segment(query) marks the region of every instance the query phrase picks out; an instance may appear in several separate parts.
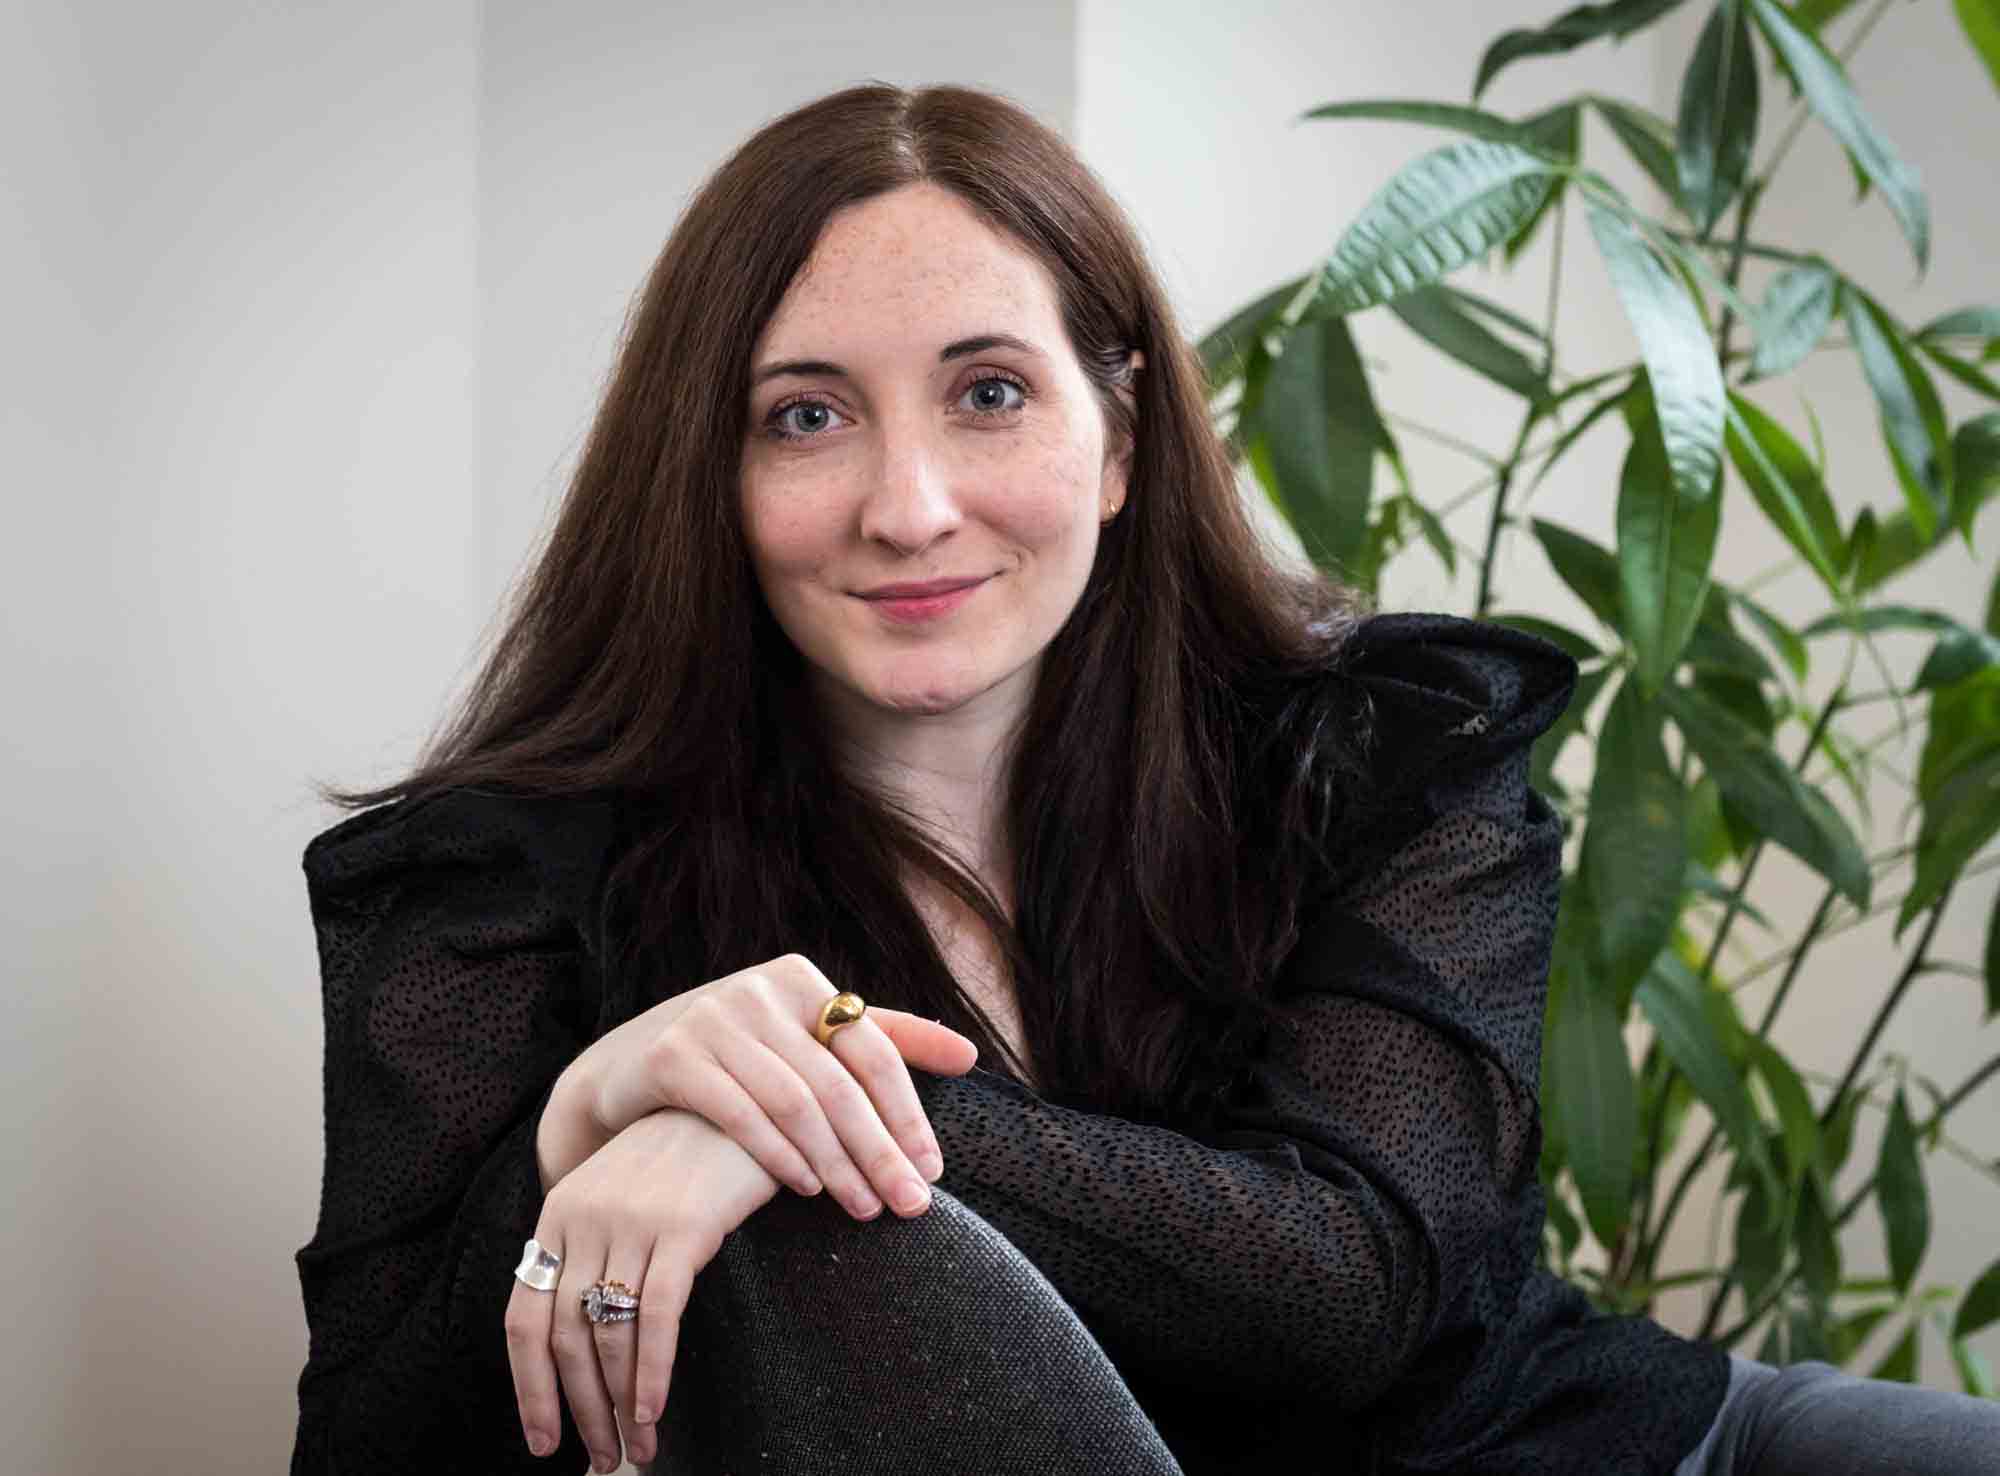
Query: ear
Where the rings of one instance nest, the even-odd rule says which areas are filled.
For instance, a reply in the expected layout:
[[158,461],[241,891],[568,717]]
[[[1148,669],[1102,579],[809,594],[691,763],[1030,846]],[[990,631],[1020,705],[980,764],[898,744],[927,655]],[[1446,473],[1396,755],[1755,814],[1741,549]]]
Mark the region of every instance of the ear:
[[[1125,501],[1135,447],[1128,438],[1122,444],[1108,449],[1103,479],[1103,495],[1100,502],[1100,523],[1107,524],[1115,517]],[[1145,364],[1144,352],[1134,349],[1131,354],[1127,373],[1115,392],[1131,407],[1135,407],[1136,397],[1130,381]]]

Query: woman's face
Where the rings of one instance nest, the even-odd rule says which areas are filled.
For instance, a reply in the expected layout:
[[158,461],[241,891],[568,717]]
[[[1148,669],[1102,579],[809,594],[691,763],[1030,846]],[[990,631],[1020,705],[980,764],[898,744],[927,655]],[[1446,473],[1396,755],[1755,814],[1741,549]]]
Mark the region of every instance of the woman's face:
[[1100,403],[1067,342],[1052,281],[1040,263],[944,189],[919,183],[847,208],[833,216],[757,342],[751,359],[750,431],[741,466],[742,513],[749,548],[767,605],[836,707],[858,701],[879,712],[936,716],[974,703],[1011,713],[1027,701],[1042,652],[1077,604],[1093,564],[1100,527],[1125,499],[1124,465],[1108,445]]

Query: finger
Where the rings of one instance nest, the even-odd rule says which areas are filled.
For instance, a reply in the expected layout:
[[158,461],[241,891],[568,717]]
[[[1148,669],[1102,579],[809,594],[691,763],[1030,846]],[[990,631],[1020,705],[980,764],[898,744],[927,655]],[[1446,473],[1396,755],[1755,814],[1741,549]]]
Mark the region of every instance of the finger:
[[[969,1038],[939,1022],[902,1011],[870,1005],[864,1019],[872,1022],[887,1036],[908,1066],[940,1075],[961,1075],[978,1062],[978,1047]],[[854,1031],[842,1030],[838,1035],[852,1035]]]
[[[690,1065],[676,1094],[685,1108],[702,1116],[744,1148],[770,1175],[806,1197],[818,1194],[824,1186],[807,1159],[737,1079],[711,1056]],[[832,1153],[840,1151],[830,1128],[825,1131],[825,1145]],[[799,1091],[803,1095],[807,1089],[800,1082]]]
[[664,1236],[658,1240],[642,1284],[635,1374],[635,1420],[647,1441],[648,1461],[657,1456],[657,1422],[666,1410],[681,1323],[691,1290],[694,1269],[685,1264],[674,1243]]
[[600,1367],[594,1332],[584,1313],[581,1294],[604,1273],[605,1255],[602,1247],[585,1246],[566,1259],[552,1314],[551,1343],[563,1391],[571,1413],[598,1472],[615,1470],[621,1448],[614,1409]]
[[[883,1205],[832,1122],[819,1092],[786,1059],[752,1034],[733,1029],[713,1044],[717,1064],[743,1089],[806,1160],[817,1177],[855,1218],[869,1219],[880,1213]],[[846,1080],[847,1086],[866,1105],[867,1099],[837,1060],[828,1059],[815,1064]],[[821,1050],[807,1035],[807,1048]],[[769,1027],[782,1033],[782,1024]]]
[[[625,1458],[637,1464],[652,1460],[650,1421],[642,1432],[637,1416],[634,1383],[638,1327],[635,1321],[592,1324],[601,1374],[614,1406],[623,1435]],[[629,1289],[641,1288],[651,1249],[627,1242],[616,1245],[607,1259],[606,1280],[619,1282]]]
[[821,1046],[808,1029],[797,1028],[776,1038],[777,1053],[807,1082],[851,1160],[867,1178],[875,1193],[905,1216],[921,1213],[929,1207],[929,1189],[925,1176],[887,1128],[872,1096],[848,1066],[851,1059],[839,1036],[872,1031],[883,1050],[889,1046],[865,1019],[835,1034],[831,1048]]
[[[552,1357],[550,1341],[552,1313],[560,1291],[542,1292],[516,1281],[504,1318],[508,1356],[525,1440],[531,1452],[541,1457],[554,1451],[561,1439],[561,1416],[556,1367]],[[538,1226],[536,1240],[547,1248],[552,1242],[541,1237],[554,1232]],[[553,1253],[561,1254],[557,1244]]]
[[837,1032],[829,1047],[866,1091],[880,1121],[921,1176],[932,1182],[942,1174],[942,1154],[912,1081],[907,1064],[890,1037],[880,1030],[868,1030],[866,1017],[857,1026]]

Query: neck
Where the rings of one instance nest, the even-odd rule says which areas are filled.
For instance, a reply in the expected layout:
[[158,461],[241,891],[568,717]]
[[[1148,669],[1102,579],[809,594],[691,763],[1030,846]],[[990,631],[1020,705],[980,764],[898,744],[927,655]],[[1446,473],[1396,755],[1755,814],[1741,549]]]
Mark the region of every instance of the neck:
[[1009,764],[1013,739],[1026,706],[1010,681],[945,711],[933,713],[892,711],[855,699],[851,693],[823,693],[841,762],[916,816],[938,842],[1008,903],[1011,871],[1006,832]]

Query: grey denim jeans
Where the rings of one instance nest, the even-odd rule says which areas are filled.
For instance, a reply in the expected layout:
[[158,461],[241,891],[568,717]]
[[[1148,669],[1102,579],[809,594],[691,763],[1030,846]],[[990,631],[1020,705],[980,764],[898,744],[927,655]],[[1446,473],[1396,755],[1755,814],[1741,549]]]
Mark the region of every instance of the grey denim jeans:
[[1960,1476],[1992,1476],[2000,1471],[2000,1402],[1849,1375],[1825,1363],[1809,1362],[1778,1368],[1732,1355],[1731,1378],[1723,1404],[1704,1441],[1679,1464],[1674,1476]]

